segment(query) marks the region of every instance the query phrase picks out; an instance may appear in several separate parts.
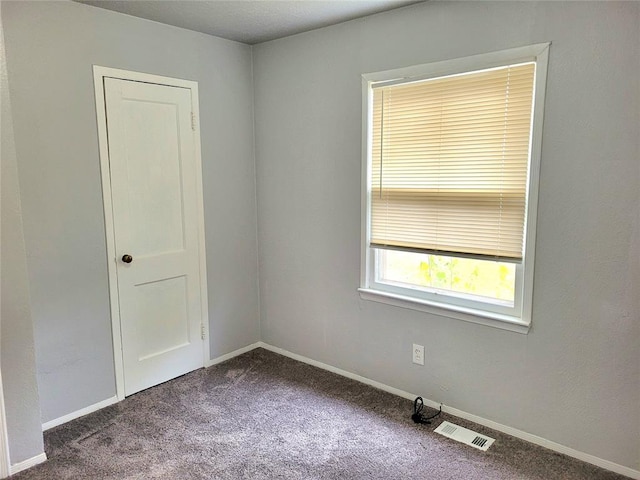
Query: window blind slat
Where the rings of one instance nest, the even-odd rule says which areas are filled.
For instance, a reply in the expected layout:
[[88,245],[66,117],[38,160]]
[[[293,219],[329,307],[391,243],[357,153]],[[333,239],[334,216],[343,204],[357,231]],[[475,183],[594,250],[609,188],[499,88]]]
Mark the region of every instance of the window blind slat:
[[515,260],[522,259],[529,156],[529,145],[535,64],[527,63],[497,69],[406,84],[374,87],[372,112],[373,122],[371,153],[372,163],[370,192],[371,200],[371,246],[429,252],[446,252]]

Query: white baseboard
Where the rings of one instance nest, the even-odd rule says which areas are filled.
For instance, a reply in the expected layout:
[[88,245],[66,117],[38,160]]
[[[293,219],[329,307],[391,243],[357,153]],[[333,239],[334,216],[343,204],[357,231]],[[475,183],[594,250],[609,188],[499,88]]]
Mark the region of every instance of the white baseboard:
[[78,418],[94,412],[101,409],[119,402],[117,395],[102,401],[55,419],[47,422],[42,425],[43,432],[45,431]]
[[38,464],[45,462],[48,458],[44,452],[40,454],[28,459],[18,463],[11,465],[10,470],[10,475],[13,475],[17,473],[32,467]]
[[[45,431],[96,411],[119,402],[120,401],[116,395],[107,399],[50,421],[43,423],[42,428]],[[257,342],[216,358],[207,361],[204,366],[209,367],[225,361],[262,346],[262,342]]]
[[[640,470],[635,470],[595,456],[574,449],[543,438],[478,416],[446,405],[442,405],[443,412],[462,418],[557,452],[597,466],[616,473],[627,476],[635,480],[640,480]],[[210,367],[250,351],[257,348],[263,348],[270,351],[360,382],[409,400],[414,400],[418,395],[401,390],[370,379],[283,349],[260,341],[229,353],[207,361],[204,367]],[[43,431],[62,424],[118,402],[118,398],[116,396],[43,424]],[[11,474],[15,473],[47,460],[44,453],[33,458],[12,466]],[[439,408],[442,404],[428,399],[424,399],[425,405],[434,408]]]
[[450,414],[502,432],[529,442],[594,465],[619,474],[627,476],[635,480],[640,480],[640,471],[585,453],[541,437],[507,426],[498,423],[457,409],[452,407],[447,407],[443,406],[443,410]]
[[[273,352],[334,373],[374,387],[379,389],[407,399],[414,400],[418,395],[413,394],[361,376],[338,368],[285,350],[259,341],[260,347]],[[441,404],[424,399],[426,405],[437,409]]]
[[[543,438],[463,411],[446,405],[442,405],[442,411],[449,414],[459,417],[529,442],[594,465],[619,474],[627,476],[635,480],[640,480],[640,471],[588,454]],[[407,392],[338,368],[259,341],[258,346],[267,350],[337,374],[360,382],[409,400],[414,400],[418,395]],[[424,399],[425,405],[437,409],[442,404],[428,399]]]
[[262,342],[257,342],[236,350],[224,355],[209,360],[205,362],[205,369],[212,366],[223,362],[257,348],[263,346]]

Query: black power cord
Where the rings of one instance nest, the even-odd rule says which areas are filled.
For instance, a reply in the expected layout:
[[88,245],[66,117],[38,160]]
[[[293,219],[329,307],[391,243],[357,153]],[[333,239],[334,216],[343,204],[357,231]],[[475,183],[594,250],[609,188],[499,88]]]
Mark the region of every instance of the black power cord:
[[411,417],[414,422],[420,424],[431,424],[430,420],[440,415],[442,411],[442,406],[440,405],[439,411],[435,414],[426,418],[422,413],[424,407],[424,403],[422,397],[417,397],[414,402],[414,412]]

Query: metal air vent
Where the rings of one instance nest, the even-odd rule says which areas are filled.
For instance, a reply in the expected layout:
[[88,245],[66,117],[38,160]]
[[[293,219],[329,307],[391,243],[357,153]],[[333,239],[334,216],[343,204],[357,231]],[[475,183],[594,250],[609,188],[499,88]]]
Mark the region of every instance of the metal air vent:
[[495,439],[479,434],[473,431],[446,421],[440,424],[435,430],[435,432],[452,439],[468,445],[481,450],[485,451],[494,443]]

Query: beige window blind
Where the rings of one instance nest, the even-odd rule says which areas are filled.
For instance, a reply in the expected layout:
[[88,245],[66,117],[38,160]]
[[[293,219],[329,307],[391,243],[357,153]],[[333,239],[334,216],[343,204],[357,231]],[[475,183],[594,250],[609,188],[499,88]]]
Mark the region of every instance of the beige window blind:
[[522,260],[526,204],[535,62],[398,85],[373,87],[373,122],[371,158],[371,218],[370,243],[372,247],[420,251],[427,253],[456,254],[514,261]]

